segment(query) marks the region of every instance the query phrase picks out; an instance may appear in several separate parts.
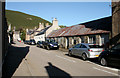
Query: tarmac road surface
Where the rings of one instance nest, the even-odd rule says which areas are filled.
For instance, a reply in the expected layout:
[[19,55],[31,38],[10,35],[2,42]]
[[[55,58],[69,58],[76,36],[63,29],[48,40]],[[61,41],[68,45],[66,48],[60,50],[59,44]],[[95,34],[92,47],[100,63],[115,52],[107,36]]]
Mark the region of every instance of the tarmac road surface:
[[[6,72],[3,72],[3,75],[12,76],[65,76],[71,78],[74,76],[106,76],[106,77],[109,76],[113,77],[114,76],[118,77],[118,69],[106,67],[101,66],[92,62],[88,60],[89,61],[84,61],[81,59],[77,57],[71,57],[67,55],[67,52],[63,52],[59,50],[48,50],[41,48],[37,47],[34,45],[28,45],[21,43],[17,42],[17,43],[13,45],[15,47],[11,49],[12,52],[8,53],[9,57],[6,58],[10,60],[8,61],[7,61],[5,65],[9,67],[7,67],[5,68]],[[13,69],[15,70],[12,71],[12,69]],[[13,54],[10,54],[11,53]],[[11,56],[13,57],[10,57]],[[16,60],[18,61],[15,61]],[[10,68],[11,66],[11,69]]]

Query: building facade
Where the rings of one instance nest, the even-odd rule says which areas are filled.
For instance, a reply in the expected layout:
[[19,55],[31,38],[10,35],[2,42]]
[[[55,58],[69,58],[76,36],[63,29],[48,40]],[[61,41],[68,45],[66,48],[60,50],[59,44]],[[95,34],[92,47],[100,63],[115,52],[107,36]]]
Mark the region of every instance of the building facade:
[[44,23],[39,23],[39,28],[36,29],[36,28],[32,30],[30,30],[26,29],[26,40],[34,39],[36,42],[41,41],[45,41],[47,35],[51,33],[53,30],[60,29],[60,27],[58,25],[58,21],[55,17],[53,21],[52,20],[52,25],[49,25],[47,22],[44,27]]
[[55,17],[52,22],[52,26],[46,25],[44,29],[42,26],[43,30],[42,28],[41,31],[37,34],[34,36],[34,39],[36,42],[41,41],[45,41],[47,36],[49,35],[47,34],[49,34],[53,31],[61,28],[58,26],[58,21]]
[[117,2],[114,2],[113,0],[112,5],[112,38],[110,40],[110,45],[114,45],[118,43],[120,43],[120,0],[117,0]]
[[[107,31],[109,30],[111,30],[112,25],[111,23],[112,21],[110,22],[102,21],[102,23],[101,20],[105,19],[107,18],[103,18],[98,20],[92,21],[92,23],[91,25],[91,22],[86,23],[85,23],[82,25],[80,24],[69,27],[64,28],[57,30],[54,31],[50,33],[47,37],[47,38],[52,39],[53,39],[57,42],[58,42],[61,48],[66,48],[66,49],[70,48],[76,44],[81,43],[88,43],[97,44],[103,46],[101,45],[105,45],[106,42],[109,42],[109,36],[111,32],[112,31]],[[97,28],[98,27],[96,23],[97,22],[101,28],[107,25],[108,26],[108,25],[110,26],[106,29],[108,30],[104,29],[101,29]],[[94,24],[95,22],[96,27],[95,29],[95,25],[94,28],[93,28],[89,26],[90,24],[92,27],[92,24]],[[110,18],[111,20],[111,17],[106,19],[108,19],[108,21],[109,21]],[[100,24],[101,21],[102,24],[101,26]],[[109,23],[107,24],[106,25],[105,23]],[[103,25],[103,22],[105,24]],[[88,24],[89,23],[89,25]]]
[[20,41],[21,40],[20,35],[20,31],[14,31],[13,34],[13,41],[15,42],[19,40]]
[[5,2],[1,1],[0,2],[0,8],[1,6],[0,11],[0,25],[1,23],[0,28],[0,77],[2,77],[2,65],[4,62],[6,55],[7,54],[9,45],[8,41],[8,37],[7,28],[8,30],[7,22],[5,14]]

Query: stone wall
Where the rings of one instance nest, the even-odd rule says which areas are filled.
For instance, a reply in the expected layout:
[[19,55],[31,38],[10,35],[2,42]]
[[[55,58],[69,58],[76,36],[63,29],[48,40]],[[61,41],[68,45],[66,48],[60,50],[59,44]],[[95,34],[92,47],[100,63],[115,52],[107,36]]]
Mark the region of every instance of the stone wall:
[[[61,48],[65,48],[66,49],[70,48],[79,43],[90,43],[91,42],[91,43],[95,44],[102,45],[107,42],[109,41],[109,34],[97,34],[99,35],[95,34],[97,35],[89,35],[79,36],[67,37],[63,37],[51,38],[53,39],[57,42],[58,42]],[[90,40],[91,40],[91,41],[90,41]]]
[[[112,45],[116,44],[116,43],[120,42],[120,37],[119,35],[120,33],[120,0],[118,0],[119,2],[112,2],[112,39],[110,43]],[[119,36],[119,37],[116,37],[118,36]],[[118,40],[117,38],[119,38]]]

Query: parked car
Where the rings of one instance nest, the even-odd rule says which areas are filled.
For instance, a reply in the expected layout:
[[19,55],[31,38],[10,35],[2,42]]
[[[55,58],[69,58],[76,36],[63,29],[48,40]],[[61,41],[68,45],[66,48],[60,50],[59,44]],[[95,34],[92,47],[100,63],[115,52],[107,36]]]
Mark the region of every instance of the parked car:
[[43,48],[46,48],[47,50],[54,49],[59,49],[59,47],[58,43],[57,43],[53,40],[45,40],[47,41],[43,42]]
[[99,59],[100,64],[104,66],[110,65],[119,66],[120,68],[120,43],[118,43],[118,44],[114,46],[110,49],[104,51],[100,54]]
[[68,53],[70,56],[73,55],[79,56],[82,57],[82,58],[84,61],[88,59],[89,58],[94,58],[98,57],[101,52],[103,51],[103,47],[98,45],[85,43],[81,43],[74,46],[75,47],[70,48]]
[[38,41],[36,45],[38,46],[36,47],[43,47],[43,45],[44,41]]
[[37,44],[36,43],[34,39],[31,39],[28,43],[28,44],[33,45]]
[[30,41],[26,40],[25,39],[24,44],[28,44],[28,42]]

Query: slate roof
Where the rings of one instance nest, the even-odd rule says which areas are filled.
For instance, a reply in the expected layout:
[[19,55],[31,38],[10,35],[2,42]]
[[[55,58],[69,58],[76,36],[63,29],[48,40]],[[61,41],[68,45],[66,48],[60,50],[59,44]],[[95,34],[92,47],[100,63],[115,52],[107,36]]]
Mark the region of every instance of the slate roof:
[[29,31],[28,29],[27,35],[30,35],[34,33],[36,31],[31,29]]
[[108,33],[111,31],[101,30],[94,30],[90,28],[86,28],[85,25],[75,25],[73,26],[64,28],[52,31],[47,37],[58,37],[71,36],[84,35],[95,34]]
[[45,28],[40,31],[36,36],[44,34],[51,26],[49,26]]
[[40,32],[35,36],[43,34],[52,26],[49,26],[45,28],[40,31],[37,31],[37,29],[32,29],[28,30],[27,35],[35,34],[33,33],[36,32]]

